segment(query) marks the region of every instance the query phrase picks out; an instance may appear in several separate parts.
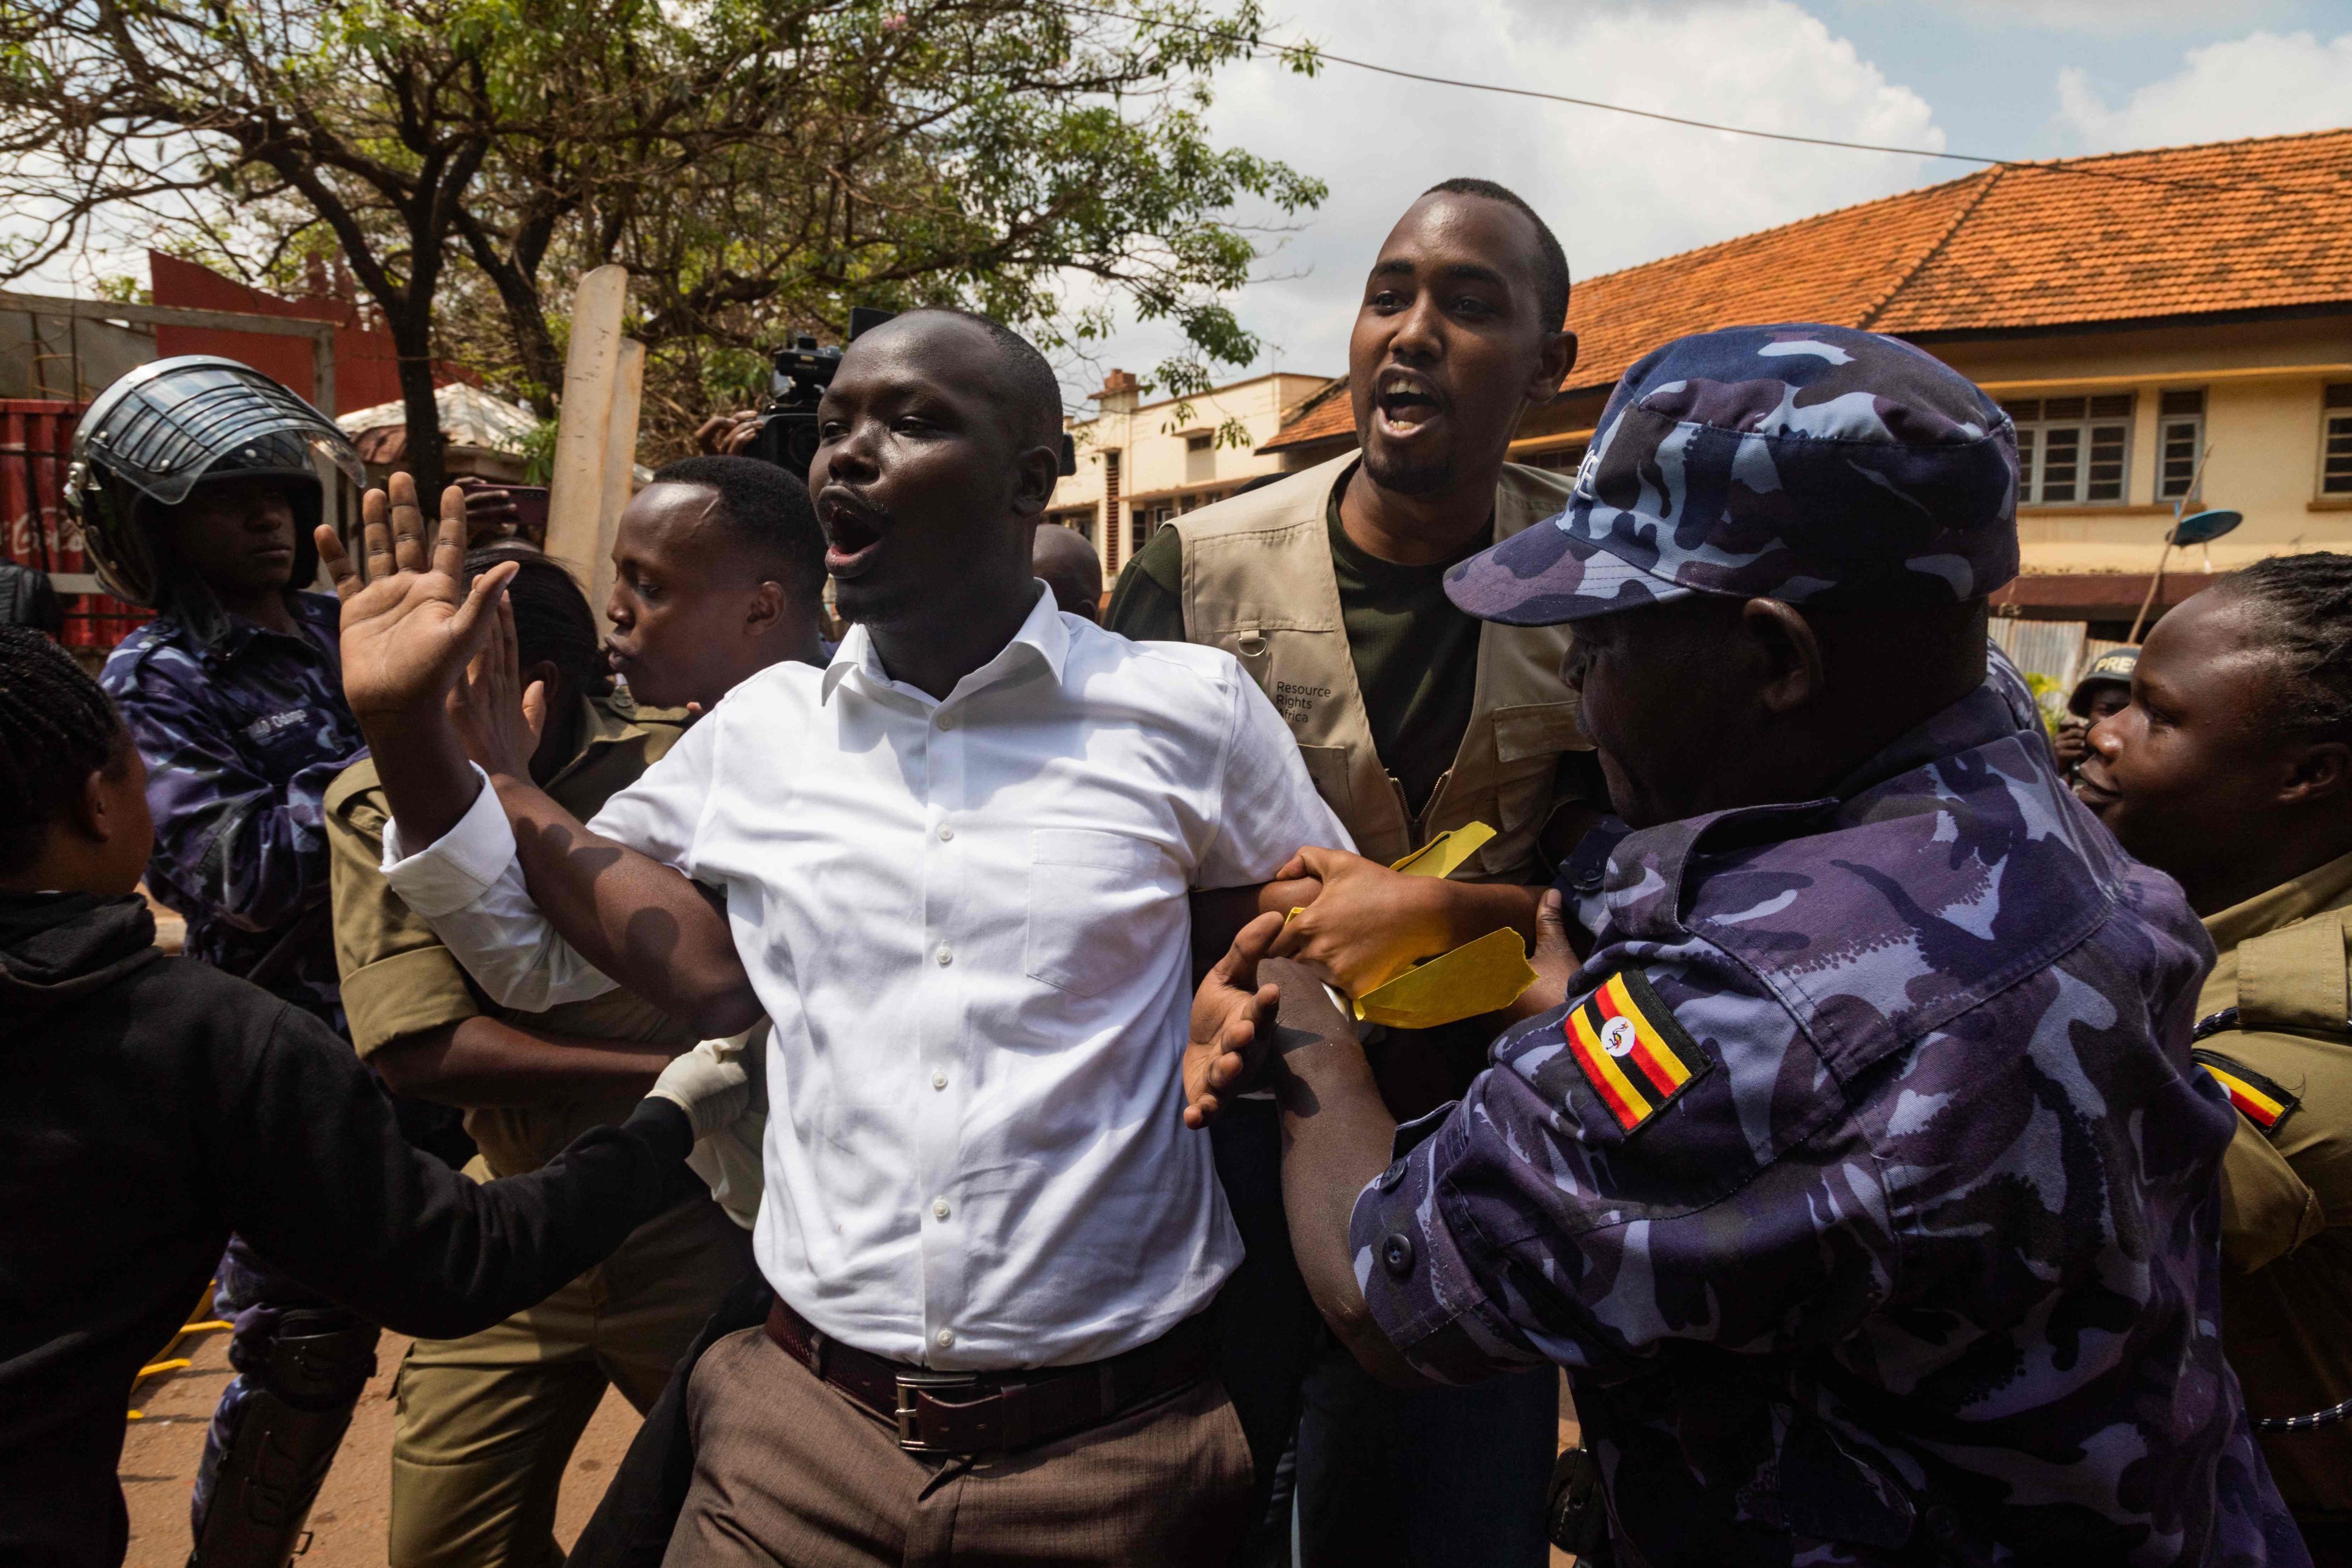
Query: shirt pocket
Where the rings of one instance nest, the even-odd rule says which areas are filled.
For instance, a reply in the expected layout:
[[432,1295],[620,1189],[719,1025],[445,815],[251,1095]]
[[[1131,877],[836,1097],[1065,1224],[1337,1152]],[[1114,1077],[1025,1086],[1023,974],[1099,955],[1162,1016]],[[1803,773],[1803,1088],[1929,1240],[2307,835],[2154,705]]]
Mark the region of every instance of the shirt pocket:
[[1145,840],[1112,832],[1080,829],[1034,830],[1026,915],[1024,969],[1029,977],[1082,997],[1095,996],[1119,980],[1149,965],[1165,919],[1154,917],[1154,908],[1171,896],[1161,883],[1168,864],[1160,847]]

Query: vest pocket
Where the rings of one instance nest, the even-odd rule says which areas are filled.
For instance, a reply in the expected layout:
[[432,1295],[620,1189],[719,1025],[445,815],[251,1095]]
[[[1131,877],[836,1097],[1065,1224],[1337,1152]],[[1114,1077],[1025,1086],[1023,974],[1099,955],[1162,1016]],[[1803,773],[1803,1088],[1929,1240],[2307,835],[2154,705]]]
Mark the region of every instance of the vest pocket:
[[1352,804],[1349,748],[1343,746],[1302,744],[1297,748],[1318,794],[1343,822],[1349,821]]
[[1116,982],[1148,966],[1167,922],[1172,889],[1161,886],[1171,868],[1163,852],[1150,842],[1112,832],[1080,829],[1034,830],[1026,914],[1024,968],[1029,977],[1079,996],[1093,997]]
[[1506,763],[1540,756],[1548,757],[1564,751],[1584,749],[1589,745],[1579,726],[1577,703],[1570,701],[1496,708],[1492,713],[1497,761]]

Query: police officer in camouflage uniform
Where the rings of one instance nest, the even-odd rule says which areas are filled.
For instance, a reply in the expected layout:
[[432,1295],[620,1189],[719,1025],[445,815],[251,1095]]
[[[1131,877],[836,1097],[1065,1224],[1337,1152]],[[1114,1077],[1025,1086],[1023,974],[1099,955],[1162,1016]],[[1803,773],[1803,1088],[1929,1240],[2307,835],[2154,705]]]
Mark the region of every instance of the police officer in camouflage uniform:
[[[359,458],[331,422],[275,381],[231,359],[190,355],[141,366],[100,394],[76,428],[68,496],[107,591],[157,613],[113,650],[100,676],[144,760],[156,841],[144,882],[155,899],[186,917],[186,954],[252,981],[342,1031],[331,928],[323,795],[365,745],[341,692],[336,601],[299,590],[317,574],[312,532],[324,510],[323,472],[364,480]],[[222,1266],[214,1310],[236,1316],[230,1359],[239,1371],[216,1411],[192,1505],[197,1560],[218,1568],[276,1568],[289,1557],[372,1364],[377,1330],[285,1278],[234,1240]]]
[[109,657],[100,682],[129,721],[148,767],[158,839],[146,886],[187,921],[187,954],[254,981],[341,1029],[328,897],[322,795],[364,744],[340,690],[336,601],[298,590],[317,574],[310,532],[322,510],[314,452],[343,465],[355,484],[364,473],[337,428],[283,387],[234,361],[191,356],[141,367],[103,392],[77,428],[77,481],[69,488],[99,574],[111,594],[158,612]]
[[1448,591],[1482,617],[1578,626],[1570,669],[1619,817],[1573,856],[1561,879],[1579,930],[1572,957],[1555,900],[1536,994],[1460,1104],[1392,1129],[1339,1012],[1262,954],[1276,921],[1255,921],[1202,989],[1186,1066],[1196,1121],[1246,1079],[1259,1035],[1274,1040],[1292,1240],[1318,1304],[1365,1364],[1398,1381],[1466,1382],[1549,1360],[1569,1369],[1620,1564],[2305,1563],[2218,1339],[2218,1170],[2236,1113],[2189,1056],[2190,1011],[2212,950],[2173,882],[2127,859],[2064,786],[2015,680],[1988,678],[1984,597],[2016,573],[2014,429],[1990,398],[1921,351],[1857,331],[1799,324],[1728,330],[1670,343],[1625,373],[1566,511],[1463,564]]

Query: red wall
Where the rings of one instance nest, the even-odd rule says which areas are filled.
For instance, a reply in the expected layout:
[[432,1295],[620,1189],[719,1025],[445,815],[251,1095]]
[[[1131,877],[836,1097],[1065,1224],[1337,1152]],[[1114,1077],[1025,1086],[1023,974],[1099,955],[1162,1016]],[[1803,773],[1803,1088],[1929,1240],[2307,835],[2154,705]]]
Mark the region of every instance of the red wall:
[[[51,573],[83,574],[89,570],[79,529],[64,506],[63,483],[70,463],[70,435],[85,405],[78,403],[0,399],[0,557]],[[61,641],[68,647],[110,650],[128,632],[152,617],[151,612],[102,595],[63,595],[66,620]]]
[[[149,258],[153,301],[156,305],[214,310],[340,322],[335,349],[336,415],[399,399],[396,350],[387,331],[356,327],[357,308],[347,300],[318,296],[291,301],[255,289],[194,264],[150,250]],[[308,338],[194,327],[159,326],[155,329],[158,357],[211,353],[237,360],[267,374],[308,399],[314,389],[311,341]]]

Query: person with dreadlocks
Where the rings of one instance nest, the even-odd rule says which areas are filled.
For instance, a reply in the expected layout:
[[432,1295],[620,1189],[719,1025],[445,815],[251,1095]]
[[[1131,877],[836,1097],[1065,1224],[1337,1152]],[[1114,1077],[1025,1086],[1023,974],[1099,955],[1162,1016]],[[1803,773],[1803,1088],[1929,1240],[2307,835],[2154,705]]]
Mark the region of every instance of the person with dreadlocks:
[[[534,784],[585,821],[667,752],[685,730],[614,690],[605,656],[628,670],[632,693],[648,700],[712,709],[740,681],[786,658],[818,664],[824,542],[803,483],[772,465],[740,457],[700,457],[666,466],[622,512],[616,541],[612,636],[603,649],[586,598],[561,564],[519,543],[474,550],[464,559],[466,580],[512,560],[510,649],[487,667],[542,689],[543,722],[528,766]],[[751,1269],[748,1218],[707,1202],[681,1205],[644,1226],[614,1258],[530,1310],[461,1341],[416,1342],[403,1362],[393,1447],[389,1561],[394,1568],[468,1568],[557,1561],[553,1527],[560,1484],[572,1450],[610,1383],[644,1415],[727,1291]],[[695,1033],[625,989],[532,1013],[491,1005],[428,925],[387,884],[381,861],[389,809],[374,762],[350,768],[326,794],[338,948],[354,1046],[395,1089],[461,1107],[480,1152],[468,1173],[502,1177],[538,1168],[583,1127],[621,1121],[668,1059],[695,1043]]]
[[[163,955],[138,883],[153,839],[144,762],[114,707],[64,651],[27,628],[0,628],[0,1004],[11,1024],[0,1040],[0,1562],[58,1568],[114,1568],[126,1552],[128,1516],[118,1480],[127,1396],[138,1371],[184,1322],[234,1227],[327,1299],[411,1334],[453,1337],[477,1331],[546,1296],[700,1185],[681,1163],[692,1142],[740,1115],[750,1092],[741,1069],[696,1052],[669,1066],[621,1125],[588,1128],[541,1171],[479,1185],[402,1139],[389,1100],[341,1038],[306,1010],[208,964]],[[307,1428],[344,1419],[320,1384],[340,1374],[296,1357],[280,1369],[290,1413],[277,1424],[278,1460],[305,1457]],[[280,1465],[249,1473],[238,1508],[302,1521],[316,1478]]]
[[[158,901],[185,917],[187,955],[254,983],[339,1031],[344,1028],[331,931],[323,797],[328,785],[365,750],[358,724],[342,697],[335,603],[302,590],[318,574],[312,531],[325,513],[330,479],[363,480],[361,460],[333,422],[272,379],[231,359],[187,355],[136,368],[100,393],[77,426],[67,494],[101,584],[113,595],[157,612],[112,652],[100,677],[142,758],[155,833],[144,885]],[[372,1366],[377,1329],[301,1289],[238,1240],[221,1260],[213,1310],[236,1321],[236,1377],[222,1394],[191,1505],[199,1558],[212,1568],[278,1568],[300,1537],[301,1511],[212,1508],[215,1494],[249,1495],[240,1477],[299,1430],[314,1447],[291,1456],[296,1471],[323,1475]],[[332,1366],[338,1421],[310,1421],[292,1409],[273,1369],[290,1361]],[[454,1111],[401,1098],[394,1104],[410,1138],[457,1165],[471,1153]]]
[[2352,1400],[2352,1024],[2347,1024],[2347,930],[2352,930],[2352,556],[2325,553],[2270,559],[2224,579],[2167,614],[2149,636],[2131,676],[2130,704],[2092,729],[2076,789],[2131,854],[2178,879],[2219,952],[2198,1002],[2194,1053],[2242,1112],[2224,1165],[2221,1331],[2273,1474],[2319,1564],[2352,1563],[2352,1409],[2324,1424],[2292,1420]]

